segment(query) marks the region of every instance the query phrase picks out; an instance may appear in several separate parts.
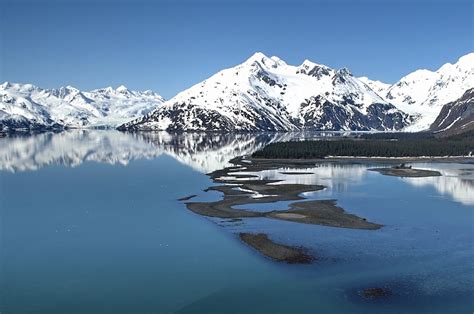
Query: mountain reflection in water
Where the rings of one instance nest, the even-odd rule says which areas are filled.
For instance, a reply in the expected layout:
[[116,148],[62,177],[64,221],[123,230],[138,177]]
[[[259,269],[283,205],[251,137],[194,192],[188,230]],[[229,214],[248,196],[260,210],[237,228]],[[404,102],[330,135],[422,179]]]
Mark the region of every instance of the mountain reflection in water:
[[[229,160],[235,157],[249,154],[273,142],[309,138],[314,139],[335,136],[348,135],[343,133],[322,132],[318,133],[262,133],[240,134],[195,133],[172,134],[164,132],[125,133],[112,130],[105,131],[97,130],[71,130],[59,133],[45,133],[26,136],[7,137],[0,140],[0,170],[12,172],[34,171],[50,165],[61,165],[69,167],[78,166],[87,161],[92,161],[101,163],[126,165],[131,161],[141,159],[152,159],[165,154],[201,173],[207,173],[229,166]],[[439,177],[417,178],[396,178],[414,186],[433,186],[441,195],[448,195],[458,202],[469,205],[474,204],[474,165],[418,164],[416,166],[440,171],[443,175]],[[321,184],[339,191],[344,191],[348,185],[362,181],[370,166],[361,164],[348,166],[343,164],[325,163],[312,168],[299,170],[314,173],[310,175],[290,175],[280,174],[286,169],[264,171],[259,174],[263,179],[282,179],[303,184]]]
[[250,153],[273,141],[289,138],[289,134],[241,134],[231,135],[209,134],[185,134],[173,135],[165,132],[145,133],[124,133],[115,131],[71,130],[63,133],[45,133],[28,136],[8,137],[0,140],[0,170],[5,170],[13,172],[37,170],[45,166],[52,165],[77,166],[87,161],[93,161],[103,163],[127,165],[130,161],[140,159],[151,159],[166,154],[196,170],[204,173],[222,168],[226,165],[231,158],[241,155]]

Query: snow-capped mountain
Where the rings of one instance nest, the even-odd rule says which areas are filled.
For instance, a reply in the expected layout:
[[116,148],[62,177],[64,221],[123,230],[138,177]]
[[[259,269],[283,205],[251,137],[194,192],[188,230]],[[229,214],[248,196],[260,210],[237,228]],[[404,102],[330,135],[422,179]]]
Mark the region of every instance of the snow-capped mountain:
[[180,93],[146,116],[122,125],[119,129],[124,130],[208,131],[238,131],[242,132],[257,131],[331,130],[398,130],[406,126],[410,121],[409,116],[399,110],[381,97],[366,84],[354,76],[345,68],[337,70],[307,60],[298,66],[289,65],[277,57],[268,57],[261,53],[256,53],[242,64],[224,70]]
[[378,81],[372,81],[364,77],[360,79],[370,86],[387,101],[393,104],[399,109],[414,116],[416,120],[404,130],[411,131],[418,131],[428,129],[440,112],[443,106],[458,99],[469,89],[474,87],[474,53],[470,53],[460,58],[455,64],[448,63],[439,68],[436,72],[423,69],[415,71],[407,75],[392,85],[385,84]]
[[465,92],[463,96],[457,100],[449,103],[443,106],[440,113],[431,126],[429,130],[436,132],[443,132],[443,134],[452,134],[465,132],[470,130],[474,130],[474,87]]
[[161,96],[151,91],[140,92],[128,90],[124,85],[114,89],[110,87],[84,92],[70,86],[62,87],[58,89],[43,89],[30,84],[20,84],[6,82],[0,85],[0,129],[35,129],[54,128],[115,127],[121,124],[146,114],[165,101]]
[[82,128],[117,127],[121,130],[143,130],[239,132],[317,130],[397,130],[412,131],[427,130],[439,114],[445,104],[456,101],[469,89],[474,87],[474,52],[463,56],[454,64],[447,63],[436,71],[418,70],[409,74],[392,85],[362,77],[356,78],[345,68],[337,70],[306,60],[299,66],[289,65],[277,57],[268,57],[261,53],[256,53],[243,63],[220,72],[182,92],[166,102],[157,94],[151,91],[137,92],[122,86],[115,89],[110,87],[84,92],[70,86],[54,89],[43,89],[30,84],[12,84],[7,82],[0,85],[0,130]]

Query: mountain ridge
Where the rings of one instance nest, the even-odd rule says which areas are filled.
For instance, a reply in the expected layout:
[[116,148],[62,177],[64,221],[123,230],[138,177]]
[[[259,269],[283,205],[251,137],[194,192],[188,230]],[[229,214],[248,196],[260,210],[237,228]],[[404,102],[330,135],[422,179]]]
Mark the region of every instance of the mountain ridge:
[[282,132],[307,130],[358,131],[414,131],[427,130],[441,112],[443,106],[460,98],[467,89],[474,88],[474,53],[469,53],[461,57],[454,64],[446,63],[435,71],[420,69],[407,74],[393,85],[363,77],[356,77],[346,68],[336,69],[305,59],[300,65],[290,65],[276,56],[269,57],[258,51],[239,65],[224,69],[183,91],[166,101],[158,94],[150,90],[134,91],[123,85],[116,88],[106,87],[84,92],[70,85],[54,89],[43,89],[34,85],[5,82],[0,85],[0,130],[39,130],[73,128],[116,128],[123,130],[164,130],[172,132]]
[[164,130],[176,132],[195,131],[223,131],[242,132],[265,131],[324,130],[398,130],[409,124],[410,118],[381,97],[368,86],[352,75],[348,69],[344,68],[337,70],[306,60],[299,66],[289,65],[278,57],[268,57],[258,52],[240,64],[220,71],[199,83],[181,92],[148,115],[120,126],[120,130]]

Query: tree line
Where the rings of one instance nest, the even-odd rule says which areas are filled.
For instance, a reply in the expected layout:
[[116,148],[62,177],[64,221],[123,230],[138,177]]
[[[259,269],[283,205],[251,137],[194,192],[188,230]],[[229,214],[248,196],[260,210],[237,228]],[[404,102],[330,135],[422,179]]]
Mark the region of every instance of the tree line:
[[382,139],[376,135],[375,139],[363,138],[327,140],[313,140],[282,142],[273,143],[254,153],[252,157],[259,158],[299,159],[324,158],[330,156],[384,157],[415,157],[428,156],[432,157],[437,156],[466,156],[474,153],[474,131],[469,133],[448,138],[437,138],[425,135],[421,136],[401,136],[397,139]]

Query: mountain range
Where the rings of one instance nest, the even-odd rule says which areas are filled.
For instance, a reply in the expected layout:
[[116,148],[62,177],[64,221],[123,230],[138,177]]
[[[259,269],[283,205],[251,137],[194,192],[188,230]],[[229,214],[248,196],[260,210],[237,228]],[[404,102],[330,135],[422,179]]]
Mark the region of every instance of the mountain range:
[[306,130],[351,130],[368,131],[373,130],[386,131],[390,130],[419,131],[429,129],[445,104],[455,101],[462,97],[465,91],[474,87],[474,52],[463,56],[454,64],[447,63],[436,71],[418,70],[404,77],[392,85],[362,77],[356,77],[346,68],[337,70],[306,60],[300,66],[292,66],[277,57],[268,57],[261,53],[256,53],[244,63],[222,71],[180,93],[149,114],[118,127],[123,130],[211,131],[283,131]]
[[165,101],[161,96],[149,90],[141,92],[129,90],[123,85],[115,89],[110,87],[84,92],[70,86],[62,87],[58,89],[43,89],[30,84],[17,84],[6,82],[0,85],[0,129],[49,129],[72,128],[108,128],[115,127],[130,120],[144,115],[151,111]]
[[[455,64],[447,63],[436,71],[418,70],[407,75],[394,84],[388,84],[365,77],[356,77],[347,68],[335,69],[306,60],[301,65],[293,66],[277,57],[268,57],[261,53],[256,53],[247,60],[234,67],[222,70],[209,78],[181,92],[167,101],[152,91],[136,92],[121,86],[115,90],[111,87],[84,92],[69,86],[58,89],[42,89],[29,84],[17,84],[5,83],[0,86],[0,129],[7,130],[19,129],[116,127],[120,130],[162,130],[173,132],[252,132],[262,131],[277,132],[316,130],[399,131],[415,131],[426,130],[447,111],[442,109],[445,105],[458,101],[466,91],[474,87],[474,52],[461,57]],[[468,111],[472,113],[472,102],[467,102]],[[451,117],[458,112],[450,110]],[[472,115],[467,114],[467,120],[472,119]]]
[[211,131],[233,131],[242,132],[265,131],[326,130],[399,130],[410,124],[412,118],[385,100],[367,85],[353,75],[345,68],[337,70],[306,60],[299,66],[293,66],[276,57],[268,57],[261,53],[256,53],[243,63],[235,67],[224,70],[180,93],[149,114],[121,126],[121,130]]
[[446,104],[457,100],[462,97],[467,90],[474,87],[474,53],[470,53],[460,58],[455,64],[446,63],[436,71],[431,71],[424,69],[415,71],[403,77],[399,81],[392,85],[385,84],[377,81],[372,81],[366,78],[360,78],[366,83],[377,91],[384,99],[393,104],[399,109],[409,114],[414,117],[414,122],[404,130],[409,131],[418,131],[428,129],[440,113],[442,107]]

